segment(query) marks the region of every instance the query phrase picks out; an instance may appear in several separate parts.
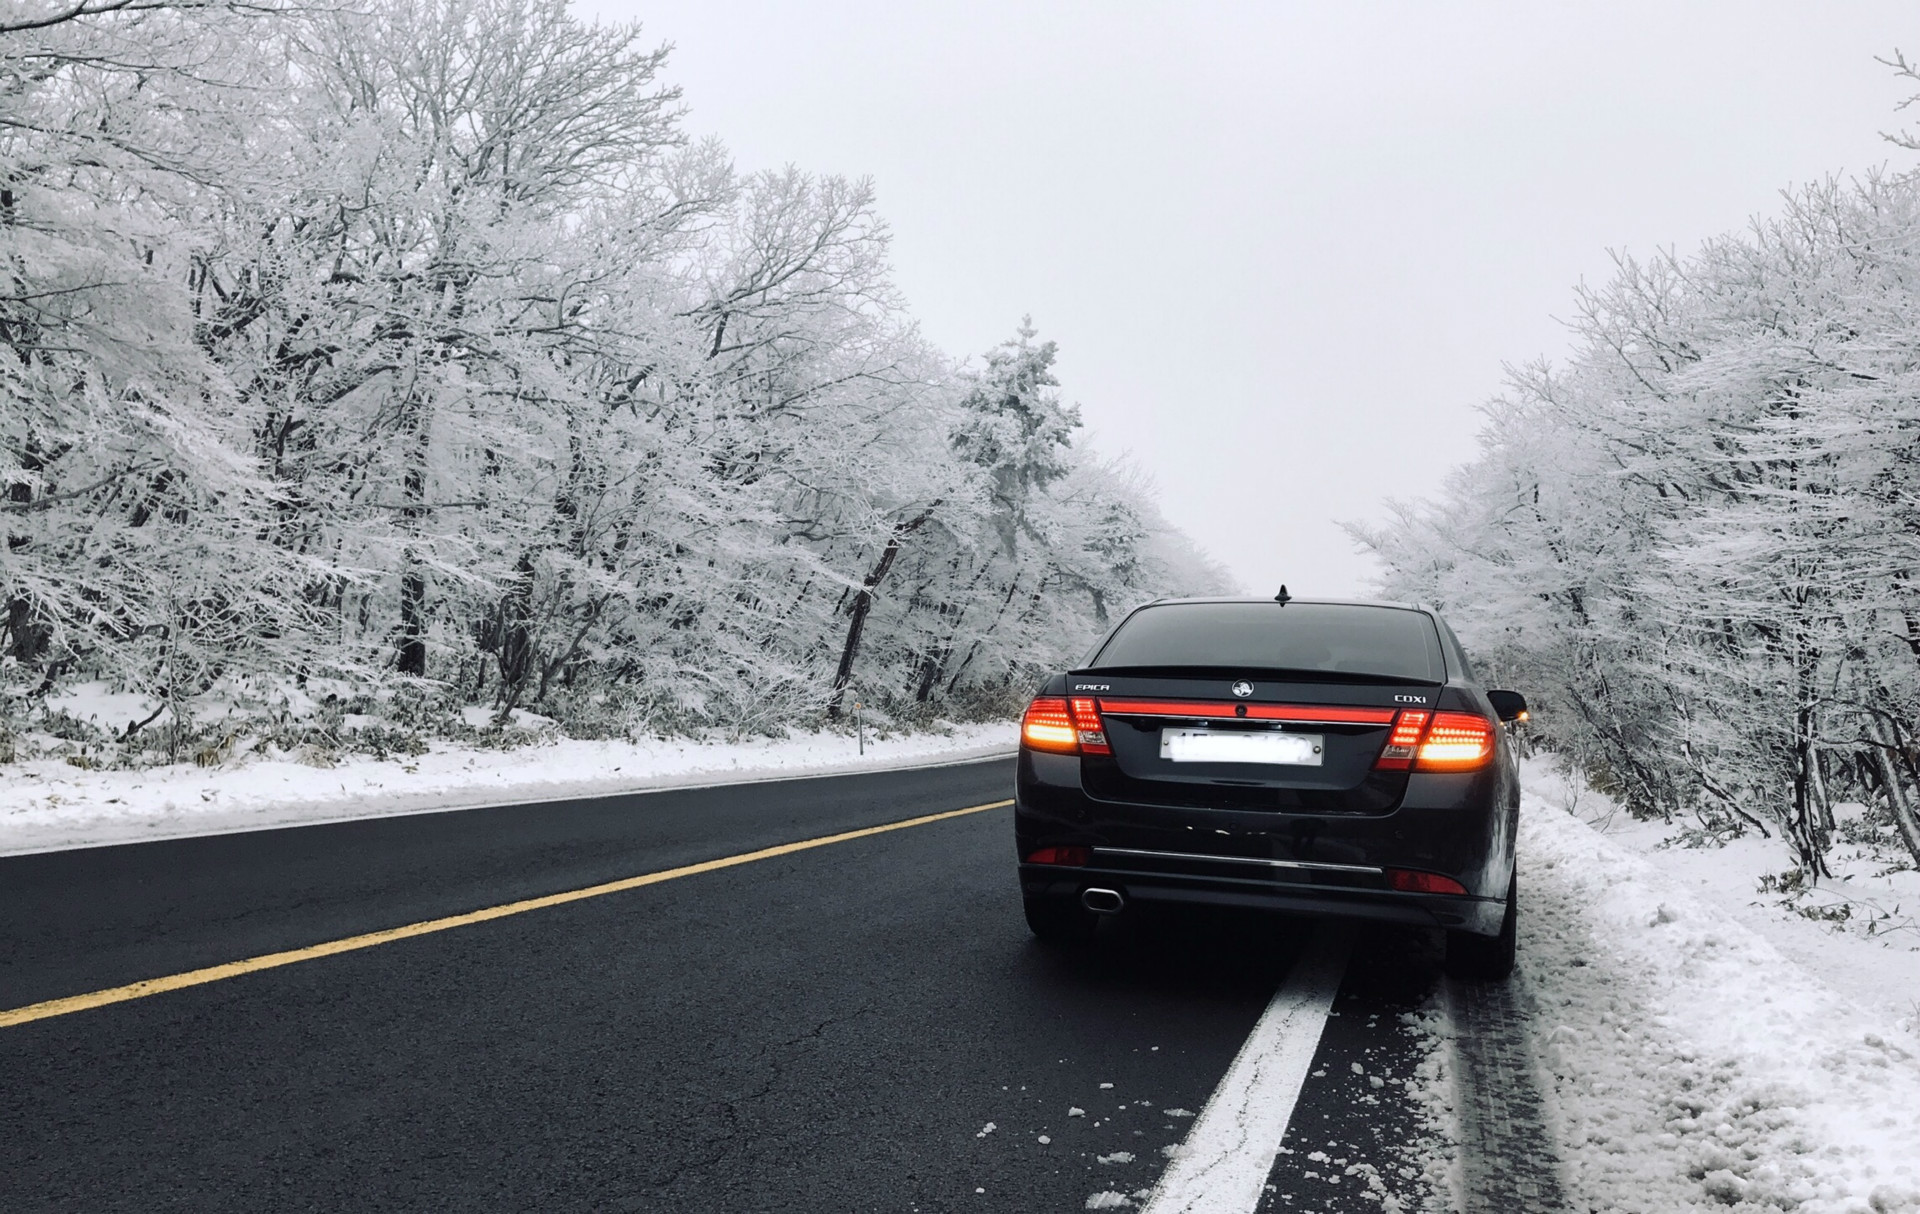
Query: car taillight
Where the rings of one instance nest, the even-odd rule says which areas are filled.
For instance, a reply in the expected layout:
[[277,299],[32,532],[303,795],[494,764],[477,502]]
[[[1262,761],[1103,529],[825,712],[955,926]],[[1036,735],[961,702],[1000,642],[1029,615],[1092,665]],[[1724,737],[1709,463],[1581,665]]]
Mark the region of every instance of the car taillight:
[[1410,770],[1430,714],[1422,710],[1407,710],[1400,713],[1387,742],[1375,766],[1380,770]]
[[1078,753],[1080,748],[1079,735],[1065,699],[1057,697],[1038,697],[1030,703],[1023,718],[1021,735],[1023,743],[1037,750],[1069,754]]
[[1022,741],[1034,749],[1066,754],[1111,754],[1097,702],[1091,698],[1042,697],[1032,700],[1022,720]]
[[1409,710],[1401,712],[1375,766],[1377,770],[1455,772],[1474,770],[1485,765],[1493,757],[1495,742],[1493,723],[1483,717],[1469,713]]
[[1078,736],[1078,740],[1083,754],[1111,754],[1097,703],[1093,698],[1073,698],[1070,702],[1070,713]]
[[1040,848],[1027,855],[1025,862],[1033,864],[1083,867],[1089,864],[1091,859],[1091,848],[1084,846],[1057,846]]
[[1463,895],[1467,893],[1465,887],[1454,879],[1437,874],[1410,870],[1387,869],[1386,874],[1389,886],[1396,891],[1406,892]]
[[1471,713],[1437,712],[1418,749],[1416,768],[1422,771],[1467,771],[1484,766],[1493,757],[1495,742],[1493,724],[1485,718]]

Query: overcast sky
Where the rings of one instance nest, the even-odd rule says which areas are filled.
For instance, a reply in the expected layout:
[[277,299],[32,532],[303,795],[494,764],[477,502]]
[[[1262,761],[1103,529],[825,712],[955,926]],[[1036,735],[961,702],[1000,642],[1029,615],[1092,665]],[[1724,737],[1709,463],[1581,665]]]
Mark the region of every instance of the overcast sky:
[[1102,452],[1129,452],[1156,480],[1166,513],[1252,589],[1332,596],[1364,593],[1373,573],[1337,522],[1381,517],[1383,499],[1428,496],[1474,448],[1478,404],[1500,389],[1503,365],[1563,354],[1574,284],[1609,277],[1609,250],[1685,249],[1776,208],[1779,189],[1797,181],[1915,163],[1879,135],[1902,124],[1902,87],[1873,57],[1920,47],[1920,9],[1893,2],[1496,4],[1070,3],[988,0],[583,0],[581,14],[641,21],[652,38],[675,44],[667,79],[684,87],[691,132],[725,139],[743,170],[784,166],[873,178],[892,234],[897,279],[928,336],[954,354],[979,353],[1010,336],[1024,313],[1061,346],[1060,375]]

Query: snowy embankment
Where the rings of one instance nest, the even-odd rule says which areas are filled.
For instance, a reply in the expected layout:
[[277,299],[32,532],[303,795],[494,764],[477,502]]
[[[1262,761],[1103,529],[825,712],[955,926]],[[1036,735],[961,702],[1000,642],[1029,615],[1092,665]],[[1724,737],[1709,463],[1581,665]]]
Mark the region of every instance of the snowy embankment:
[[1699,1210],[1842,1212],[1920,1211],[1920,955],[1912,938],[1839,933],[1758,896],[1751,856],[1661,847],[1666,834],[1631,820],[1590,791],[1571,796],[1559,775],[1531,764],[1521,834],[1522,976],[1534,1004],[1535,1043],[1578,1209],[1660,1214]]
[[249,752],[208,767],[178,764],[135,770],[83,770],[52,756],[0,767],[0,854],[124,842],[532,801],[922,765],[1013,753],[1016,728],[1008,723],[951,726],[943,732],[867,738],[864,756],[854,736],[826,733],[740,742],[547,740],[511,749],[483,749],[436,743],[419,756],[379,759],[363,755],[335,757],[308,750]]

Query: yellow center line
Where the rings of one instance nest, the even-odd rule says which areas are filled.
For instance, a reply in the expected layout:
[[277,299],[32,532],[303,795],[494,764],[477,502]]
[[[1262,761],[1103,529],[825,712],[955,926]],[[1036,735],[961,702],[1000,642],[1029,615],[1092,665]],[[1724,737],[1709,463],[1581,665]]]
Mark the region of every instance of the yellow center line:
[[1006,807],[1013,801],[1004,800],[791,843],[420,922],[82,994],[0,1011],[0,1028],[4,1028],[274,968],[515,915],[890,832]]

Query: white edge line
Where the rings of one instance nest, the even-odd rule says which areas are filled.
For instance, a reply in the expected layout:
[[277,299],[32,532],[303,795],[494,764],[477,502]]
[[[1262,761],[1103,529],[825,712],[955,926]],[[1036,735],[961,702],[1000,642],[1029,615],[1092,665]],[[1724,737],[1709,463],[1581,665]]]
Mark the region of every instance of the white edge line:
[[1314,927],[1314,934],[1243,1045],[1146,1203],[1143,1214],[1252,1214],[1258,1206],[1346,968],[1353,932],[1346,924],[1324,922]]
[[995,747],[983,753],[968,751],[957,756],[905,761],[888,765],[838,764],[824,768],[789,770],[771,768],[733,773],[689,772],[686,782],[676,782],[674,777],[662,777],[663,783],[619,784],[602,789],[329,816],[287,821],[235,822],[227,825],[189,831],[144,833],[117,839],[54,843],[15,849],[0,847],[0,859],[20,856],[305,827],[551,803],[561,803],[756,784],[832,778],[869,773],[899,772],[957,766],[1013,757],[1018,747]]

